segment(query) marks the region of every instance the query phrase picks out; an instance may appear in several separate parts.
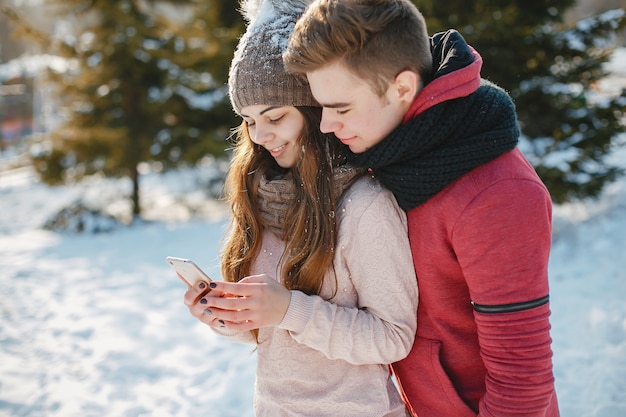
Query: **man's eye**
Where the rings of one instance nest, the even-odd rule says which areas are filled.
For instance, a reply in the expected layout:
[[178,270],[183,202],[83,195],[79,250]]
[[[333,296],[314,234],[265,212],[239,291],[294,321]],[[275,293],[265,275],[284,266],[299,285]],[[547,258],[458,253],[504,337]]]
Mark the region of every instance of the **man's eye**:
[[349,112],[349,109],[344,109],[346,110],[337,110],[337,114],[342,115],[343,115]]

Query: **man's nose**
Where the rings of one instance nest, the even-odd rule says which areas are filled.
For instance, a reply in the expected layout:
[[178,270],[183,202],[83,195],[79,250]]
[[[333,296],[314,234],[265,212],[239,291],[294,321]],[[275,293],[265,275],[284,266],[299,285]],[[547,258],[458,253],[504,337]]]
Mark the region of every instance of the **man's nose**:
[[334,133],[338,131],[340,127],[340,123],[335,119],[331,113],[335,110],[324,108],[322,111],[322,116],[320,124],[320,130],[324,133]]

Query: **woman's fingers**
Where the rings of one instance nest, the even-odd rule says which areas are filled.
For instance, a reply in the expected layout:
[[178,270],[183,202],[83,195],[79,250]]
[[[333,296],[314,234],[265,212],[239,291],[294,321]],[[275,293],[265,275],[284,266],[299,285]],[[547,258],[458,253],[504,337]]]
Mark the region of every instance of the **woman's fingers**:
[[278,325],[286,313],[291,297],[291,292],[273,279],[265,275],[259,275],[246,278],[237,283],[211,282],[212,291],[225,293],[224,297],[217,298],[212,296],[205,296],[200,301],[212,316],[224,321],[226,327],[236,324],[239,331],[242,327],[254,328]]
[[[184,295],[184,303],[189,306],[196,303],[203,297],[213,291],[211,287],[210,287],[208,282],[204,281],[198,281],[192,286],[188,288]],[[218,297],[221,296],[217,291],[211,296]]]
[[212,327],[226,327],[234,330],[245,331],[263,327],[274,326],[280,323],[288,308],[291,297],[291,292],[273,278],[265,274],[246,277],[237,283],[217,281],[201,281],[188,288],[184,296],[184,301],[193,316]]

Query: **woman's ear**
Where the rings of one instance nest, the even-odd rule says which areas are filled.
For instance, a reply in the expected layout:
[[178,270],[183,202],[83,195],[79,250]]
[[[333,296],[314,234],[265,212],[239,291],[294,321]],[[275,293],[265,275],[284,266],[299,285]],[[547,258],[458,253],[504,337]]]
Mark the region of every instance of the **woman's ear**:
[[399,73],[395,78],[393,83],[397,97],[401,101],[405,101],[412,103],[415,97],[422,87],[421,77],[413,71],[406,70]]

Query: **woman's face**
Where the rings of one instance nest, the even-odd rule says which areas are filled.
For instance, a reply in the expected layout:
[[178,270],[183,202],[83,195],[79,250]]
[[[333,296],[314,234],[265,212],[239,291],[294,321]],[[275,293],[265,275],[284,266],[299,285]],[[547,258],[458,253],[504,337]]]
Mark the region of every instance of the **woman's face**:
[[298,140],[304,128],[304,116],[293,106],[282,106],[252,105],[241,108],[241,115],[247,124],[250,137],[254,143],[264,147],[274,158],[280,167],[287,168],[293,168],[302,155]]

